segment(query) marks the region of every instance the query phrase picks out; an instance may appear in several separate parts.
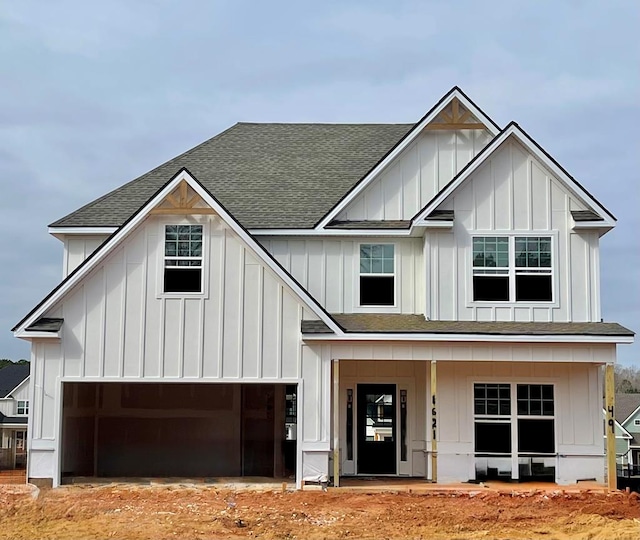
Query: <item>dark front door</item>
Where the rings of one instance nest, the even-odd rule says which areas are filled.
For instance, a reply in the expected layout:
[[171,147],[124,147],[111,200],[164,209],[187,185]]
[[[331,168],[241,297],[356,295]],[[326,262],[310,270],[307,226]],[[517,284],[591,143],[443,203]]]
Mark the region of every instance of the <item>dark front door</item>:
[[358,398],[357,427],[357,441],[358,445],[357,458],[357,474],[396,474],[396,386],[392,384],[358,384],[357,389]]

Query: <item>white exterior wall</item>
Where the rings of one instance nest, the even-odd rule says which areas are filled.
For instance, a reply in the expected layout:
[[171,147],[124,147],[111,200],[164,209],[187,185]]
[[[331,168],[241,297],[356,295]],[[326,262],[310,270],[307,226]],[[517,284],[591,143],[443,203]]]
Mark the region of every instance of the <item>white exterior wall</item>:
[[473,382],[530,383],[554,384],[556,452],[560,455],[556,459],[556,481],[560,484],[570,484],[582,479],[594,478],[600,482],[604,482],[604,459],[602,441],[602,370],[600,366],[587,364],[491,363],[444,362],[437,364],[438,436],[438,480],[443,483],[465,481],[475,477],[473,413]]
[[62,381],[122,381],[255,382],[264,381],[298,383],[304,402],[298,439],[303,445],[324,437],[328,444],[328,429],[323,431],[320,408],[324,381],[330,381],[330,375],[324,373],[320,356],[300,342],[300,324],[306,308],[218,217],[206,217],[196,220],[205,225],[206,242],[204,256],[205,294],[174,296],[161,293],[164,223],[188,223],[182,218],[172,220],[149,218],[56,306],[46,316],[65,318],[60,341],[34,340],[32,366],[34,395],[31,404],[32,421],[29,469],[29,478],[52,478],[58,483]]
[[64,237],[63,268],[63,278],[73,271],[79,265],[108,238],[108,235],[68,235]]
[[[345,313],[377,311],[414,314],[424,313],[424,290],[425,286],[422,239],[416,238],[397,239],[381,238],[361,238],[357,239],[260,237],[259,240],[278,261],[330,313]],[[396,306],[383,308],[359,307],[359,243],[391,243],[395,245]]]
[[391,164],[336,218],[340,220],[409,220],[423,207],[474,157],[492,140],[491,134],[485,130],[435,131],[425,131]]
[[4,398],[0,400],[0,412],[6,416],[12,416],[15,414],[15,410],[16,406],[14,400],[10,398]]
[[[425,250],[428,261],[426,316],[435,320],[570,322],[600,322],[599,279],[599,237],[597,232],[572,231],[573,223],[570,211],[585,209],[567,189],[517,143],[508,140],[461,186],[440,207],[455,210],[454,231],[428,232],[425,236]],[[472,235],[477,234],[486,236],[511,232],[551,236],[553,245],[554,301],[550,303],[489,303],[473,302],[472,289]]]

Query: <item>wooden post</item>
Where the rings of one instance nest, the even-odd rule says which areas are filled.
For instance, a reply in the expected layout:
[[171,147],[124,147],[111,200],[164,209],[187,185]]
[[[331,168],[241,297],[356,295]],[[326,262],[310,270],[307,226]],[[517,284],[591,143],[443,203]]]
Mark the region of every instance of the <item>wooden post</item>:
[[613,490],[617,489],[616,453],[615,442],[615,394],[614,371],[614,366],[612,363],[605,366],[605,400],[606,416],[607,420],[606,425],[606,452],[607,474],[607,481],[608,489]]
[[339,409],[340,405],[339,380],[339,362],[337,359],[333,361],[333,436],[333,483],[334,487],[339,487],[340,457],[339,447],[340,419],[340,413]]
[[437,390],[436,361],[431,361],[430,371],[431,379],[430,383],[431,391],[431,439],[431,479],[433,483],[437,483],[437,413],[436,392]]

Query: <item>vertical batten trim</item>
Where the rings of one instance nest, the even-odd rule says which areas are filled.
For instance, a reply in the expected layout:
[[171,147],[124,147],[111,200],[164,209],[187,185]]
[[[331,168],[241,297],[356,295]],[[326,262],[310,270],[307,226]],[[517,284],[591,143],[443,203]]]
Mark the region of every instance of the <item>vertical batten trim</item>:
[[321,273],[321,279],[320,279],[322,287],[321,292],[321,298],[320,303],[324,306],[326,306],[328,298],[327,275],[327,245],[325,240],[321,240],[321,263],[320,267]]
[[439,280],[439,262],[440,240],[440,235],[436,233],[435,237],[437,241],[435,243],[435,249],[432,268],[433,268],[432,302],[433,306],[434,319],[438,320],[440,316],[439,297],[439,292],[438,288]]
[[178,340],[178,368],[179,377],[182,378],[184,377],[184,366],[185,358],[184,360],[185,338],[185,316],[186,308],[185,303],[186,301],[184,297],[180,298],[179,311]]
[[239,264],[239,272],[240,274],[239,279],[240,287],[238,293],[238,310],[239,314],[238,321],[238,344],[237,359],[239,363],[238,366],[238,374],[241,379],[244,375],[244,352],[245,319],[244,301],[246,284],[245,285],[246,274],[245,261],[246,249],[243,244],[240,251]]
[[160,320],[159,343],[159,366],[160,378],[164,377],[165,369],[165,342],[166,320],[165,314],[166,312],[166,298],[162,297],[160,304]]
[[262,265],[258,265],[259,278],[258,281],[258,306],[257,313],[260,318],[258,326],[258,338],[256,341],[257,375],[261,380],[263,376],[263,349],[262,345],[264,333],[265,307],[264,298],[264,268]]
[[491,187],[491,193],[489,199],[489,207],[490,229],[495,231],[496,227],[496,219],[495,212],[496,214],[495,191],[495,168],[493,165],[493,160],[489,159],[487,164],[489,169],[489,175]]
[[550,176],[545,172],[545,180],[547,192],[547,202],[546,229],[548,230],[552,230],[552,193],[551,195],[552,189],[552,181]]
[[[585,270],[585,291],[586,307],[585,320],[592,320],[591,291],[591,268],[590,245],[590,241],[584,241]],[[586,234],[587,238],[590,240],[591,234]]]
[[297,372],[295,377],[299,379],[302,378],[302,350],[303,342],[301,338],[301,322],[303,319],[303,308],[301,304],[297,304],[297,326],[296,333],[298,337],[298,343],[297,352],[298,356],[296,366]]
[[565,244],[566,244],[564,257],[566,262],[566,271],[565,296],[567,304],[567,321],[571,322],[573,320],[572,283],[572,247],[569,218],[569,197],[565,192],[564,197],[565,204],[564,206],[565,232],[564,230]]
[[338,304],[340,312],[344,313],[344,291],[345,287],[344,266],[344,241],[339,239],[340,253],[340,258],[338,262],[339,270],[338,291],[339,297]]
[[425,285],[424,294],[424,311],[425,317],[429,320],[431,313],[431,300],[430,296],[431,286],[431,272],[429,272],[429,266],[431,258],[429,257],[430,247],[430,243],[427,241],[430,233],[426,233],[423,239],[423,277]]
[[434,163],[434,172],[433,189],[433,193],[435,194],[439,193],[440,189],[440,177],[439,179],[440,171],[439,167],[440,165],[440,150],[439,133],[436,132],[434,135],[435,144]]
[[128,281],[128,260],[126,247],[123,247],[123,259],[122,263],[123,269],[123,283],[121,297],[121,310],[120,325],[120,333],[119,337],[120,341],[120,355],[118,369],[118,376],[122,377],[124,374],[125,354],[126,316]]
[[148,230],[145,229],[144,236],[144,250],[145,256],[142,262],[142,274],[144,277],[144,282],[142,286],[141,315],[140,328],[139,363],[139,368],[138,376],[143,378],[144,372],[146,346],[146,331],[147,309],[147,289],[149,285],[147,267],[148,269]]
[[[88,311],[87,306],[87,295],[86,284],[83,284],[82,288],[83,296],[83,301],[84,311],[82,319],[83,321],[83,336],[80,376],[85,377],[86,361],[87,335],[88,319],[87,315]],[[63,367],[63,374],[64,372],[64,365]]]
[[276,314],[277,312],[276,325],[276,375],[278,379],[282,379],[282,368],[284,359],[283,354],[283,286],[278,282]]
[[197,378],[204,378],[204,351],[205,329],[205,303],[204,299],[199,299],[199,322],[198,335],[199,343],[198,341],[197,362]]
[[99,341],[99,361],[98,372],[100,377],[104,377],[105,371],[106,341],[106,321],[107,299],[107,272],[110,265],[106,264],[102,268],[103,291],[101,302],[102,302],[101,319],[100,323],[101,329]]
[[528,211],[527,222],[527,226],[528,230],[533,230],[533,175],[533,161],[530,156],[527,159],[527,205]]
[[221,379],[223,375],[224,341],[224,313],[226,298],[225,282],[226,278],[227,258],[226,246],[227,238],[227,229],[224,228],[221,237],[221,244],[220,248],[221,254],[220,260],[218,310],[218,340],[217,347],[218,351],[217,366],[217,378]]
[[515,227],[515,173],[513,153],[513,145],[508,145],[509,152],[510,170],[508,185],[509,191],[508,197],[509,203],[509,229],[513,231]]
[[[316,427],[315,440],[318,441],[322,440],[322,428],[323,416],[322,412],[324,403],[326,400],[326,389],[327,385],[322,375],[323,367],[322,346],[320,356],[314,350],[313,353],[316,358],[316,374],[320,396],[320,401],[319,406],[316,411]],[[303,356],[303,350],[301,347],[301,359]],[[301,370],[298,378],[302,377],[302,370]],[[303,345],[303,347],[309,348]]]
[[455,241],[455,234],[454,239],[452,251],[453,280],[454,282],[452,289],[453,315],[453,320],[458,320],[458,289],[459,285],[458,280],[458,245]]
[[600,271],[599,248],[599,238],[596,233],[593,233],[593,239],[595,244],[592,248],[592,257],[593,265],[592,269],[593,275],[593,290],[594,312],[594,322],[598,322],[601,318],[600,280]]

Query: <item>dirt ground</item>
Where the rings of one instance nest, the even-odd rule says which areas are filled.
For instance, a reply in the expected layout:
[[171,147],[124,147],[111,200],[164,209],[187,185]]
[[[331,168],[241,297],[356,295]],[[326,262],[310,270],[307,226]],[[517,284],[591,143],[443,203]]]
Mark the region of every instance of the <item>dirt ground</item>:
[[579,539],[604,540],[640,538],[640,504],[637,493],[589,493],[567,494],[560,492],[515,493],[477,492],[444,494],[327,492],[315,491],[293,492],[245,492],[217,489],[210,486],[137,486],[133,485],[73,486],[50,490],[34,491],[24,486],[0,486],[0,539],[102,539],[112,538],[137,540],[250,538],[314,540],[340,538],[367,539]]

